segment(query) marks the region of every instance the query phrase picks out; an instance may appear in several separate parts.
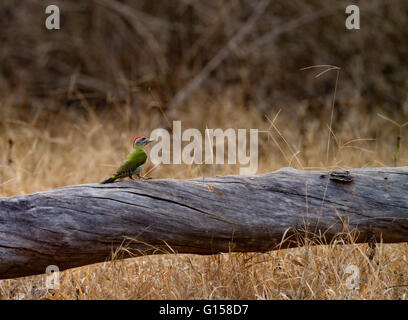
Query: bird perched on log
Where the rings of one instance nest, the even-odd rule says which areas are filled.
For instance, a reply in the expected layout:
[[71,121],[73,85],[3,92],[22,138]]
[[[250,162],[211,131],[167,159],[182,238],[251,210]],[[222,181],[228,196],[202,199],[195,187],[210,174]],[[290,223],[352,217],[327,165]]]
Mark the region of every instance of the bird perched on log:
[[155,139],[149,139],[143,136],[139,136],[134,139],[133,144],[134,149],[127,157],[120,167],[118,168],[116,173],[109,178],[100,183],[105,184],[114,182],[116,179],[128,177],[131,179],[133,179],[132,175],[137,175],[138,179],[147,180],[147,178],[142,177],[140,174],[147,159],[147,155],[143,147]]

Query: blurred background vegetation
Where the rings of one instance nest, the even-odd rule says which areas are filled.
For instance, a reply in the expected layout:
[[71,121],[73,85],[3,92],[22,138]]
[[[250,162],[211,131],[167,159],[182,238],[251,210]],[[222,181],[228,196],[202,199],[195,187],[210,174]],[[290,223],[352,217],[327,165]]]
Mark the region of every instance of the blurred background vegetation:
[[[400,126],[408,120],[408,43],[408,1],[356,0],[361,15],[360,30],[348,30],[345,26],[347,1],[299,0],[287,1],[211,0],[168,0],[154,1],[113,0],[53,1],[61,10],[61,30],[47,30],[45,26],[47,0],[4,1],[0,2],[0,146],[1,154],[2,182],[11,179],[9,163],[16,164],[32,145],[48,146],[49,161],[61,155],[63,165],[78,173],[76,179],[55,181],[51,186],[86,181],[75,165],[82,161],[84,166],[89,166],[92,151],[96,159],[104,159],[111,169],[103,168],[100,160],[94,164],[95,179],[99,179],[118,164],[129,149],[133,136],[145,134],[158,127],[171,128],[171,120],[182,120],[184,128],[255,128],[266,131],[260,138],[260,172],[290,165],[299,168],[349,166],[402,165],[407,162],[404,152],[406,130]],[[159,167],[158,175],[183,177],[185,169],[161,172]],[[217,170],[204,167],[189,176],[201,175],[203,169],[214,176]],[[318,65],[331,65],[341,68],[324,73],[327,67],[305,68]],[[20,164],[29,173],[36,168]],[[223,168],[221,173],[231,173],[236,171]],[[271,126],[271,119],[276,119],[275,126]],[[56,165],[55,171],[64,174]]]
[[[329,1],[325,0],[222,0],[77,0],[1,0],[0,5],[0,197],[36,192],[65,185],[100,182],[112,173],[130,150],[134,135],[147,135],[157,127],[171,128],[171,120],[181,120],[183,128],[259,128],[259,174],[290,165],[297,169],[408,165],[407,133],[408,109],[408,0],[392,0]],[[184,255],[147,257],[68,270],[61,274],[63,288],[52,297],[44,288],[44,276],[0,281],[0,299],[163,299],[406,299],[408,278],[406,244],[381,246],[371,265],[368,258],[369,248],[364,245],[338,245],[277,251],[266,254],[232,254],[203,257]],[[154,168],[149,161],[144,174],[157,178],[187,178],[239,173],[235,165],[165,165]],[[351,292],[344,286],[344,266],[350,263],[360,266],[363,284],[360,290]],[[51,4],[57,4],[61,11],[61,31],[45,29],[45,7]],[[347,30],[345,9],[348,4],[358,4],[361,16],[360,30]],[[327,67],[301,69],[316,65],[333,65],[342,69],[322,73]]]
[[[351,1],[296,0],[292,1],[206,0],[168,0],[154,1],[112,0],[52,1],[61,9],[61,31],[50,31],[45,28],[45,7],[51,3],[43,0],[3,0],[0,4],[0,66],[1,96],[11,98],[15,106],[23,105],[40,106],[79,105],[85,99],[90,105],[105,106],[113,102],[128,101],[139,108],[145,108],[155,96],[165,110],[181,108],[194,98],[208,99],[227,94],[233,102],[263,113],[275,106],[297,110],[300,106],[316,117],[332,98],[335,72],[314,80],[315,72],[301,71],[302,67],[324,64],[339,66],[342,70],[337,95],[336,117],[341,117],[351,105],[371,111],[379,108],[385,112],[400,116],[408,114],[407,90],[408,86],[407,58],[408,54],[408,2],[404,0],[355,1],[361,11],[361,29],[352,31],[345,28],[345,8]],[[192,90],[186,89],[193,81],[197,81]]]

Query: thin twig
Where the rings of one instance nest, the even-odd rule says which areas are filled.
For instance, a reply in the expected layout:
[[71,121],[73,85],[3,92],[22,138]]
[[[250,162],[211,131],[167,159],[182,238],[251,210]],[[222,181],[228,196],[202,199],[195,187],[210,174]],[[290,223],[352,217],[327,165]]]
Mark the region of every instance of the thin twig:
[[170,109],[176,106],[180,105],[186,101],[191,95],[204,81],[210,74],[214,70],[227,58],[230,53],[231,49],[238,46],[245,38],[250,32],[253,28],[260,17],[264,12],[266,8],[270,2],[270,0],[264,0],[259,2],[246,24],[245,23],[226,45],[226,46],[222,48],[192,80],[183,88],[176,94],[170,103]]

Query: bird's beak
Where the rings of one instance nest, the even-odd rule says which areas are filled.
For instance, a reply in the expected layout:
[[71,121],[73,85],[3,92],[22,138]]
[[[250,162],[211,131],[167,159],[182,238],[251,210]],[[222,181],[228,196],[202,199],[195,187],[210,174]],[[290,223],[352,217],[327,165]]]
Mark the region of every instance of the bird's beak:
[[155,141],[156,141],[156,139],[150,138],[148,140],[147,138],[147,143],[149,143]]

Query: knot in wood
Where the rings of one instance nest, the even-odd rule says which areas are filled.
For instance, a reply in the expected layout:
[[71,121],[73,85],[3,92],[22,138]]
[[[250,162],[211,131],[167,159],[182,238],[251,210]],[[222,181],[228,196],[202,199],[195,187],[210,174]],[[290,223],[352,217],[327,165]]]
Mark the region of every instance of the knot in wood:
[[330,180],[337,182],[345,183],[349,183],[353,182],[354,179],[352,175],[351,177],[350,171],[346,171],[334,171],[330,172],[329,177]]

